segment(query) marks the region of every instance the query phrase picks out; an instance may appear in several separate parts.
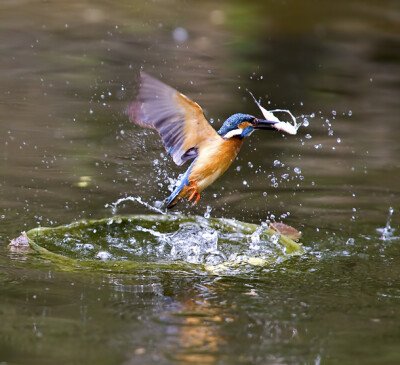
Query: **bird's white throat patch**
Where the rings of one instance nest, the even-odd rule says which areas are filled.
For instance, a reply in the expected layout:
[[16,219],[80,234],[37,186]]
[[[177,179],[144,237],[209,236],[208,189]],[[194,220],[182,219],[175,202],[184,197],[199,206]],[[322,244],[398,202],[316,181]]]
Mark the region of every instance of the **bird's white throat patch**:
[[233,138],[231,137],[237,136],[242,134],[243,130],[244,129],[237,128],[239,129],[235,129],[230,131],[223,136],[226,139]]
[[[244,129],[239,128],[231,131],[230,131],[223,136],[223,138],[227,139],[232,138],[232,137],[241,135],[243,133]],[[254,131],[255,130],[252,130],[246,134],[246,136],[250,136]]]

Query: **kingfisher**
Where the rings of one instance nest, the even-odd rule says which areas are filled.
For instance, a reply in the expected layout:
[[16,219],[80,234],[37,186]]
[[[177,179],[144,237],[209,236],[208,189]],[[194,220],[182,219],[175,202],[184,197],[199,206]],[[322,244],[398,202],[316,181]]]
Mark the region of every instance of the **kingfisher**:
[[205,117],[202,108],[196,103],[178,91],[142,71],[139,76],[138,89],[136,99],[129,105],[127,110],[130,121],[140,126],[156,130],[159,134],[167,152],[179,167],[189,160],[193,160],[176,187],[166,201],[166,207],[169,209],[173,207],[182,199],[194,200],[194,205],[199,201],[201,192],[211,184],[225,172],[235,159],[246,137],[250,136],[255,130],[280,130],[294,135],[291,124],[289,128],[271,113],[267,111],[256,101],[266,119],[260,119],[248,114],[237,113],[230,116],[218,131],[211,126]]

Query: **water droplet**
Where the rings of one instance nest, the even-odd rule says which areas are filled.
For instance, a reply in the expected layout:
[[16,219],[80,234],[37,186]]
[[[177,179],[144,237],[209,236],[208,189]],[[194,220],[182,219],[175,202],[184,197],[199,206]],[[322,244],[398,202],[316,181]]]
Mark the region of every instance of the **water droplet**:
[[188,38],[188,34],[187,30],[181,27],[177,27],[179,28],[174,29],[173,34],[173,38],[176,42],[180,43],[184,43]]
[[211,215],[212,208],[211,206],[207,206],[206,208],[206,212],[204,214],[204,218],[209,219]]
[[300,174],[301,173],[301,169],[297,167],[296,168],[295,166],[294,171],[296,174]]

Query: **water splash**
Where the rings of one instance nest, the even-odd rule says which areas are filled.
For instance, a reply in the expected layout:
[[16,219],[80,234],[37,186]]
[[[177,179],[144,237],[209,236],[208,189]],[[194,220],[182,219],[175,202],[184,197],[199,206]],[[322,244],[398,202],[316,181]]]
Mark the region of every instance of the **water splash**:
[[211,217],[212,207],[208,205],[207,204],[206,212],[204,214],[204,218],[209,219]]
[[158,215],[115,216],[99,220],[85,220],[54,228],[37,228],[24,233],[23,237],[30,237],[31,244],[43,255],[70,265],[86,266],[97,268],[106,268],[119,271],[128,268],[130,272],[132,268],[142,269],[149,268],[192,270],[196,264],[195,270],[217,273],[237,273],[252,272],[255,266],[273,265],[294,255],[302,254],[304,251],[300,245],[268,228],[268,221],[260,226],[231,219],[217,218],[207,219],[201,216],[189,217],[177,215]]
[[163,239],[170,248],[170,252],[166,255],[172,261],[180,260],[188,262],[192,264],[199,264],[214,265],[219,264],[227,260],[227,258],[222,249],[219,249],[219,231],[205,227],[201,228],[196,224],[188,224],[183,224],[178,231],[164,236]]
[[390,206],[387,220],[386,225],[384,228],[377,228],[377,230],[381,235],[380,239],[383,241],[390,241],[399,239],[400,237],[398,237],[394,236],[395,229],[391,227],[391,222],[394,211],[395,210],[391,207]]
[[260,226],[251,234],[250,239],[250,243],[249,248],[254,251],[256,251],[260,250],[261,246],[260,247],[261,238],[261,234],[269,228],[269,221],[267,222],[262,222]]
[[112,214],[116,214],[117,211],[117,207],[122,203],[128,201],[136,202],[155,212],[165,215],[167,214],[166,208],[165,210],[160,209],[162,205],[162,203],[160,203],[160,207],[158,207],[154,206],[147,202],[143,201],[141,197],[135,197],[129,196],[127,197],[118,199],[118,200],[110,204],[105,204],[106,209],[107,208],[111,207]]

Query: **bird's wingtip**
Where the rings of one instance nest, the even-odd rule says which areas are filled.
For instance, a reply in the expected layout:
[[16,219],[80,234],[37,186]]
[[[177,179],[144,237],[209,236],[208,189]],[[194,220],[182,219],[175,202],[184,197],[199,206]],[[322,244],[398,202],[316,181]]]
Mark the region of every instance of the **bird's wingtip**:
[[172,209],[177,204],[179,200],[178,196],[171,199],[171,197],[170,197],[166,199],[164,203],[164,207],[168,210]]

